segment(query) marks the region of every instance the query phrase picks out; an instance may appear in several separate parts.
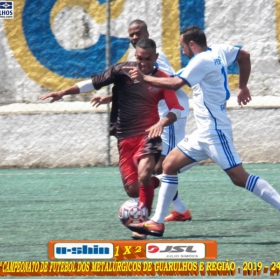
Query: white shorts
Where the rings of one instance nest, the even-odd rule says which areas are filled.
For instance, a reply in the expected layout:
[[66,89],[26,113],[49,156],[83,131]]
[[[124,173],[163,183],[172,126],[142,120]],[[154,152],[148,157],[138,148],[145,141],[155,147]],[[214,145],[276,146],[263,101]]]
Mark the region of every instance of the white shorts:
[[161,156],[166,156],[180,141],[184,139],[185,135],[185,131],[186,127],[187,117],[185,117],[179,119],[171,125],[165,127],[161,136],[162,140],[162,151]]
[[235,167],[242,163],[240,158],[237,153],[233,143],[232,132],[231,130],[217,130],[207,139],[203,139],[203,142],[199,140],[198,131],[193,132],[189,137],[187,137],[178,144],[177,147],[186,156],[197,162],[211,158],[215,162],[225,171]]

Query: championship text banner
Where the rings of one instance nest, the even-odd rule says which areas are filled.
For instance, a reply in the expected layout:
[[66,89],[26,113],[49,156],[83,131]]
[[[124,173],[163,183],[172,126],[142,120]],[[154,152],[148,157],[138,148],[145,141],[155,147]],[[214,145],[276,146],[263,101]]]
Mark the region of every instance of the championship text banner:
[[191,240],[165,240],[155,241],[143,240],[139,241],[129,240],[116,241],[110,240],[106,241],[94,240],[55,240],[49,242],[48,247],[50,261],[4,261],[0,260],[0,277],[13,276],[21,276],[23,277],[34,276],[130,276],[228,276],[240,275],[247,276],[256,276],[267,275],[278,277],[280,268],[280,262],[272,262],[268,265],[264,265],[261,261],[255,262],[247,261],[240,265],[231,260],[217,261],[217,241]]
[[189,261],[183,260],[164,261],[160,260],[154,261],[106,261],[102,260],[88,261],[39,261],[0,261],[0,277],[15,276],[15,277],[44,276],[50,277],[51,276],[130,276],[176,276],[219,276],[228,277],[236,275],[239,276],[247,276],[251,278],[254,276],[271,276],[279,280],[279,274],[280,262],[272,262],[268,265],[264,264],[260,261],[256,262],[250,261],[243,262],[241,266],[232,261],[227,260],[223,261]]

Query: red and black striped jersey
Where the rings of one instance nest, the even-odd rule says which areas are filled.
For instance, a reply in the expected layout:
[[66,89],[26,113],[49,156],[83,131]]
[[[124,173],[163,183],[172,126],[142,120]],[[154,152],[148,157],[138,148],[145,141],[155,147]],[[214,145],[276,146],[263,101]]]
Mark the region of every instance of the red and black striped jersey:
[[[121,63],[115,64],[99,75],[93,76],[92,81],[95,89],[99,89],[104,86],[114,84],[114,92],[118,95],[117,100],[118,113],[117,120],[117,133],[116,135],[118,139],[126,138],[138,135],[146,134],[145,130],[157,123],[159,120],[158,107],[158,103],[161,99],[165,100],[169,109],[178,109],[182,110],[184,109],[179,103],[174,91],[154,87],[144,83],[140,83],[131,79],[128,71],[123,69],[124,66],[130,66],[137,67],[136,62],[125,62]],[[159,69],[155,69],[152,75],[156,77],[170,77],[165,73]]]

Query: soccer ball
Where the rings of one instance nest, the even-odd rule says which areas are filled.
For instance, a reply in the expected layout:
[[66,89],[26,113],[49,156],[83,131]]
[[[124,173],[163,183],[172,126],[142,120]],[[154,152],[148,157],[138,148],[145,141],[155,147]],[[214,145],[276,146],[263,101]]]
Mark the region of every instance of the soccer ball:
[[131,199],[126,201],[120,206],[118,214],[119,216],[120,221],[126,226],[131,223],[137,223],[145,221],[148,217],[148,210],[145,205],[140,205],[138,204],[138,200]]

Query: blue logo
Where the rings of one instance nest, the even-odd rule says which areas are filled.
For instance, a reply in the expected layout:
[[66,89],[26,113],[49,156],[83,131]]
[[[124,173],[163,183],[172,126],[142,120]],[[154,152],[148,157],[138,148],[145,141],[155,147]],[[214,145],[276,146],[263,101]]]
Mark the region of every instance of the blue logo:
[[97,243],[99,244],[93,243],[56,243],[54,246],[54,257],[57,259],[109,259],[113,258],[113,244],[109,243]]
[[6,2],[0,2],[0,18],[7,19],[12,19],[14,15],[13,8],[13,3],[12,1],[8,1]]

